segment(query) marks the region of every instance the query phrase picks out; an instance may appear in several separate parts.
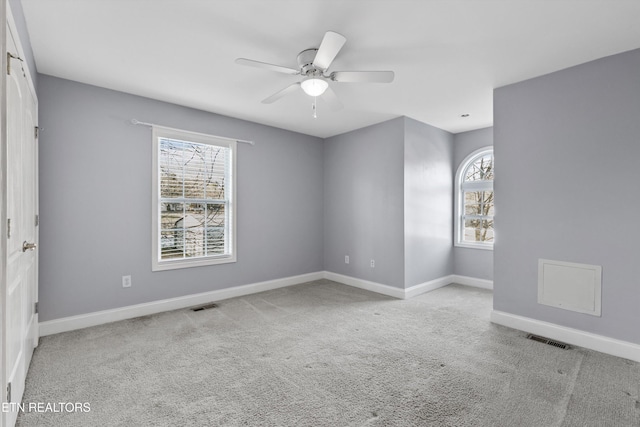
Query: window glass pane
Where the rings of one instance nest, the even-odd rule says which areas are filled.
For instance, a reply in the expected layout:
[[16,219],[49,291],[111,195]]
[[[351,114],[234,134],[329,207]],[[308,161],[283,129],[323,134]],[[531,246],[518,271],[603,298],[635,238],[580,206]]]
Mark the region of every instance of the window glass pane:
[[205,252],[204,248],[205,244],[204,234],[205,205],[202,203],[189,203],[185,205],[185,216],[177,223],[179,227],[183,229],[184,237],[184,253],[185,257],[193,257],[204,256]]
[[483,192],[465,192],[464,194],[464,198],[465,204],[477,204],[481,203],[481,193]]
[[482,241],[487,242],[493,242],[494,238],[494,235],[493,220],[483,220],[481,226],[482,237]]
[[476,232],[479,228],[480,220],[472,220],[464,219],[464,227],[463,240],[467,242],[474,242],[478,241],[479,236]]
[[467,242],[493,242],[494,238],[493,220],[481,219],[464,219],[464,227],[463,240]]
[[183,242],[181,238],[181,234],[176,230],[161,230],[161,259],[165,260],[172,259],[178,259],[184,257],[183,246]]
[[199,199],[225,199],[225,181],[227,174],[227,163],[230,152],[230,148],[200,144],[190,143],[168,139],[160,139],[160,182],[162,198],[176,198],[181,197]]
[[183,183],[182,185],[183,171],[182,164],[183,156],[182,143],[166,139],[160,139],[160,157],[159,161],[160,169],[160,192],[162,198],[175,198],[182,197],[183,193]]
[[204,241],[205,231],[204,227],[196,227],[192,226],[192,227],[185,228],[182,232],[184,233],[184,252],[185,258],[194,257],[200,257],[204,255]]
[[225,253],[225,229],[221,227],[217,227],[213,228],[207,228],[207,255],[217,255]]
[[487,191],[483,192],[483,204],[482,215],[491,216],[495,215],[494,214],[494,192],[492,191]]
[[183,210],[184,206],[182,203],[161,203],[161,210],[160,214],[161,230],[160,242],[161,246],[161,259],[168,259],[181,258],[184,256],[182,235],[177,224],[182,218],[184,214]]
[[207,217],[206,221],[207,233],[207,254],[210,255],[223,254],[225,250],[225,204],[207,204]]
[[482,181],[493,180],[493,155],[488,154],[480,158],[479,158],[470,165],[468,167],[465,172],[464,181]]
[[208,146],[205,155],[207,161],[207,165],[205,178],[206,196],[209,199],[217,199],[221,200],[226,198],[225,188],[226,184],[226,165],[228,161],[229,153],[229,149],[224,147]]
[[207,218],[206,222],[208,227],[224,227],[225,223],[225,204],[207,204]]
[[205,203],[185,203],[185,214],[188,219],[185,223],[185,228],[196,227],[204,227],[205,207]]
[[189,198],[200,199],[204,198],[205,190],[206,171],[205,162],[205,146],[198,144],[184,144],[183,154],[184,180],[184,197]]
[[481,215],[481,205],[479,204],[466,204],[465,207],[465,215]]

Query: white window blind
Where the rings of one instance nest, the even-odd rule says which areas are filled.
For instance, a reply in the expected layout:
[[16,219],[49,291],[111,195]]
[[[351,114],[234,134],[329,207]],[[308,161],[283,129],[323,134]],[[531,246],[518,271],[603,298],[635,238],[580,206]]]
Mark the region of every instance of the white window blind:
[[235,142],[206,135],[170,129],[154,127],[155,164],[154,169],[154,270],[214,264],[235,261],[235,208],[234,203],[235,181]]

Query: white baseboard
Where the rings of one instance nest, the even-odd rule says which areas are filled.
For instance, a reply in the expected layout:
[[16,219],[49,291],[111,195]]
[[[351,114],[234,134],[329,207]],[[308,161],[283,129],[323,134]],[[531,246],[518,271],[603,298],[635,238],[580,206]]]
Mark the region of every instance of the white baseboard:
[[[398,288],[335,273],[325,271],[311,273],[202,293],[129,306],[68,317],[39,323],[39,335],[44,336],[162,312],[184,308],[294,285],[324,278],[351,286],[401,299],[408,299],[453,283],[488,289],[492,289],[492,281],[455,275],[446,276],[405,289]],[[491,321],[497,324],[551,338],[560,341],[635,361],[640,362],[640,345],[586,332],[504,312],[493,310],[491,314]]]
[[409,299],[424,293],[426,293],[434,290],[448,285],[455,282],[453,281],[454,275],[443,276],[443,277],[426,282],[404,289],[404,299]]
[[480,288],[485,289],[493,290],[493,281],[491,280],[481,279],[473,277],[458,275],[453,275],[452,282],[455,283],[467,286],[476,287]]
[[447,285],[453,283],[453,275],[445,276],[404,289],[394,287],[341,274],[325,271],[324,278],[350,286],[366,290],[401,299],[409,299],[424,293],[429,292]]
[[640,363],[640,345],[599,335],[594,334],[571,328],[495,310],[491,312],[491,322],[501,325],[531,333],[574,345],[590,349],[615,356],[635,361]]
[[40,336],[44,336],[103,324],[162,312],[190,307],[241,296],[289,286],[321,279],[324,277],[323,271],[305,274],[218,290],[157,301],[90,313],[67,317],[39,323],[39,330]]
[[324,271],[324,279],[335,281],[350,286],[374,292],[393,297],[401,299],[405,299],[405,290],[403,289],[365,280],[332,272]]
[[321,279],[323,278],[347,285],[401,299],[407,299],[434,290],[452,283],[458,283],[470,286],[485,287],[488,281],[462,276],[450,275],[403,289],[327,271],[323,271],[279,279],[179,297],[95,312],[46,321],[39,323],[39,335],[44,336],[103,324],[167,311],[185,308],[284,287]]

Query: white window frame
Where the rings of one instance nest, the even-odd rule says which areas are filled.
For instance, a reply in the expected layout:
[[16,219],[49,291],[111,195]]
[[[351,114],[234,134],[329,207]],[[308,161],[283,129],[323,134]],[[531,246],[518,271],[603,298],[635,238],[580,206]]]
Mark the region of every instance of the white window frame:
[[[493,155],[493,146],[488,146],[479,149],[473,152],[466,157],[460,165],[456,173],[455,182],[455,218],[454,231],[455,235],[454,242],[454,246],[459,247],[487,250],[493,250],[495,239],[495,228],[494,231],[494,241],[490,242],[468,242],[463,240],[464,226],[463,222],[464,204],[464,193],[462,190],[462,185],[464,182],[464,176],[469,166],[481,157],[489,154]],[[479,181],[472,184],[467,184],[467,189],[471,188],[477,191],[493,191],[494,188],[493,181],[487,182],[481,182]]]
[[[220,264],[236,262],[237,254],[237,238],[236,179],[237,141],[205,134],[158,126],[154,125],[152,129],[153,151],[152,176],[152,271],[159,271]],[[229,174],[229,182],[225,182],[225,189],[228,199],[226,218],[228,230],[227,253],[223,255],[215,255],[190,259],[164,260],[160,259],[161,252],[160,241],[161,222],[160,211],[160,172],[159,168],[160,142],[162,138],[226,147],[230,149]]]

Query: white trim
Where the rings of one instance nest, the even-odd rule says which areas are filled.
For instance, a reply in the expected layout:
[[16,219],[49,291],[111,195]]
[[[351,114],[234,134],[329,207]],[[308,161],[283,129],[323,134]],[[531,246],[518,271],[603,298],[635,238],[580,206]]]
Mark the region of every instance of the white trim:
[[324,273],[325,279],[334,281],[346,285],[389,296],[400,299],[409,299],[424,293],[426,293],[453,283],[453,275],[445,276],[404,289],[378,283],[340,274],[326,271]]
[[640,345],[628,342],[586,332],[579,330],[529,318],[494,310],[493,310],[490,318],[492,323],[512,328],[539,335],[567,343],[638,362],[640,362]]
[[322,279],[331,280],[346,285],[389,296],[400,299],[408,299],[454,283],[485,288],[489,281],[464,276],[450,275],[446,276],[404,289],[394,287],[353,277],[326,271],[321,271],[301,275],[244,285],[212,291],[117,308],[46,321],[39,323],[40,336],[45,336],[133,318],[148,315],[205,304],[213,302],[299,284]]
[[477,278],[473,277],[458,275],[453,275],[452,282],[457,284],[474,287],[485,289],[493,290],[493,281],[491,280]]
[[180,309],[251,294],[321,279],[323,278],[323,272],[316,272],[301,275],[250,284],[207,292],[145,303],[118,308],[73,316],[47,321],[40,323],[40,336],[44,336],[108,323],[173,310]]
[[[461,242],[456,242],[455,244],[454,242],[454,247],[464,248],[471,249],[476,249],[493,251],[494,245],[491,243],[483,243]],[[462,221],[457,221],[460,222]]]
[[401,299],[405,299],[405,289],[394,287],[357,278],[326,271],[324,271],[324,279],[335,281],[350,286],[370,291],[389,296]]
[[405,289],[404,292],[405,294],[404,299],[409,299],[417,296],[437,289],[448,285],[454,282],[454,275],[448,275],[421,284],[415,285]]

